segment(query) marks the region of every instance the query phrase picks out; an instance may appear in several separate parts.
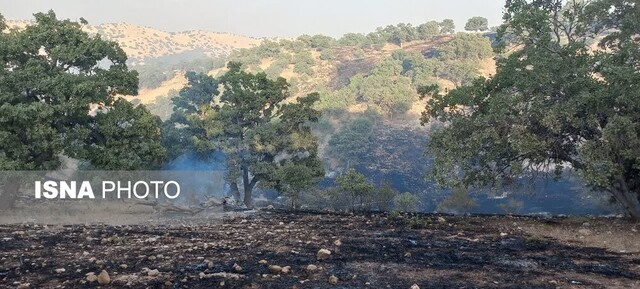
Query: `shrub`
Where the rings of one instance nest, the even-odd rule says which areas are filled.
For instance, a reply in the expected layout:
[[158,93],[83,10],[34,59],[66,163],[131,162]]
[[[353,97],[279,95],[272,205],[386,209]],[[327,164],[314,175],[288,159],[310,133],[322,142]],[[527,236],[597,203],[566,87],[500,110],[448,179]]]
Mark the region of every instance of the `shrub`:
[[414,195],[408,192],[406,192],[396,196],[393,200],[395,208],[396,211],[403,212],[412,212],[416,211],[419,202],[418,198]]
[[469,195],[468,190],[463,187],[457,187],[453,189],[452,194],[439,203],[437,207],[437,211],[440,212],[455,214],[459,214],[468,213],[472,211],[477,205],[476,201]]

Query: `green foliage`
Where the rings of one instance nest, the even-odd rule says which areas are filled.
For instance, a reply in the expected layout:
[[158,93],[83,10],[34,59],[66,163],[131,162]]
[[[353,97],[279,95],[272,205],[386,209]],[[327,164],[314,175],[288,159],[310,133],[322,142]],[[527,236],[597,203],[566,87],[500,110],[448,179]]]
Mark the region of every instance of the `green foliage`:
[[334,54],[332,49],[323,49],[320,54],[320,59],[325,60],[330,60],[334,58]]
[[493,50],[489,38],[483,36],[478,34],[458,33],[453,40],[438,48],[438,58],[444,61],[453,60],[481,60],[493,56]]
[[[36,23],[23,29],[0,34],[0,153],[0,170],[55,170],[61,165],[60,156],[65,156],[92,162],[95,167],[111,169],[143,168],[156,166],[162,158],[162,148],[158,146],[156,137],[158,120],[142,108],[133,109],[132,105],[123,100],[118,100],[117,95],[137,95],[138,80],[136,71],[129,71],[126,64],[127,57],[117,43],[103,40],[98,36],[93,37],[82,31],[83,19],[80,23],[57,19],[53,11],[35,14]],[[18,188],[12,188],[0,194],[0,208],[5,209],[13,206]],[[119,162],[105,162],[111,152],[120,157],[131,157],[130,160]],[[121,133],[114,125],[125,123],[147,130],[124,129]],[[91,113],[93,108],[101,109],[102,113]],[[0,28],[5,28],[4,20],[0,17]],[[133,112],[128,116],[123,111]]]
[[[96,131],[93,129],[94,117],[89,113],[91,105],[101,104],[107,109],[113,105],[117,94],[137,94],[137,73],[127,70],[125,53],[113,42],[102,40],[99,36],[91,37],[81,30],[81,24],[67,20],[58,20],[52,11],[47,13],[35,13],[36,23],[20,31],[16,30],[9,33],[0,33],[0,62],[2,66],[0,75],[0,170],[44,170],[57,168],[60,164],[59,157],[63,152],[71,157],[75,157],[92,144],[90,135]],[[111,64],[108,68],[99,64],[106,58]]]
[[373,130],[374,120],[367,117],[359,117],[345,125],[337,132],[333,135],[329,141],[329,150],[330,154],[336,157],[344,164],[348,167],[358,164],[359,160],[368,152],[372,144],[373,138]]
[[458,214],[469,213],[477,206],[477,202],[471,197],[466,189],[460,186],[454,188],[451,195],[447,197],[442,201],[438,205],[436,211],[445,213]]
[[[317,93],[298,98],[293,102],[289,102],[289,85],[283,77],[272,81],[263,73],[253,74],[242,71],[241,64],[232,62],[228,64],[229,71],[217,80],[203,74],[192,74],[187,76],[189,83],[174,100],[176,109],[174,122],[182,122],[185,133],[191,132],[194,147],[199,151],[205,153],[215,150],[222,150],[227,156],[227,179],[231,185],[232,193],[238,197],[240,193],[238,183],[242,183],[245,204],[251,208],[253,188],[257,185],[267,188],[275,188],[282,192],[296,192],[307,188],[307,184],[291,173],[305,166],[309,168],[305,173],[309,181],[322,170],[317,159],[317,143],[307,123],[317,121],[321,113],[312,108],[319,97]],[[218,91],[218,83],[222,86],[223,90]],[[181,127],[174,125],[174,130]]]
[[[511,183],[521,176],[537,173],[559,175],[566,169],[577,170],[593,189],[611,194],[633,217],[640,218],[640,106],[637,100],[637,91],[629,88],[640,85],[640,49],[637,44],[639,31],[636,20],[640,17],[637,7],[629,2],[608,0],[588,1],[570,1],[563,6],[561,1],[518,1],[508,1],[504,18],[507,24],[499,29],[499,37],[510,35],[515,43],[522,44],[521,48],[499,60],[497,74],[489,79],[478,79],[473,84],[449,92],[446,96],[435,93],[428,103],[423,122],[436,119],[448,125],[432,134],[428,150],[436,157],[430,176],[443,185],[464,184],[480,187]],[[586,44],[591,39],[614,27],[618,30],[607,35],[600,44],[606,50],[590,51]],[[575,28],[570,30],[562,29],[568,25]],[[430,94],[426,88],[423,93]]]
[[440,29],[440,33],[445,34],[451,34],[455,33],[455,24],[453,20],[451,19],[444,19],[443,21],[439,23]]
[[345,195],[352,210],[367,209],[370,207],[370,194],[374,191],[374,186],[367,180],[365,176],[352,169],[345,174],[339,176],[336,180],[338,192]]
[[372,44],[372,43],[371,39],[366,36],[366,35],[358,33],[348,33],[343,35],[343,37],[338,40],[338,44],[342,46],[349,46],[365,48],[369,48]]
[[406,192],[395,196],[395,197],[393,201],[394,203],[395,211],[404,212],[415,212],[418,206],[419,202],[418,198],[414,195],[408,192]]
[[381,211],[388,211],[393,202],[394,199],[397,193],[392,187],[390,182],[385,181],[380,188],[379,188],[372,193],[372,203]]
[[135,106],[123,99],[117,99],[109,111],[98,111],[95,117],[94,130],[90,136],[92,143],[80,156],[83,160],[88,160],[93,168],[104,170],[140,170],[157,169],[162,165],[166,152],[161,143],[160,127],[162,122],[159,117],[152,114],[142,105]]
[[298,53],[294,55],[293,59],[294,67],[294,72],[301,74],[305,74],[311,76],[314,74],[313,65],[315,61],[313,57],[309,51],[305,50]]
[[426,23],[422,24],[417,27],[417,38],[425,40],[429,40],[441,33],[440,32],[440,26],[438,22],[434,21],[431,21]]
[[468,31],[478,31],[476,32],[489,30],[488,24],[488,20],[486,18],[475,16],[477,17],[473,17],[468,20],[465,26],[465,30]]
[[324,175],[324,171],[321,163],[318,158],[306,158],[297,162],[287,162],[283,165],[277,168],[274,174],[274,177],[276,185],[274,187],[284,195],[289,201],[292,208],[299,209],[302,203],[301,201],[302,193],[311,191]]

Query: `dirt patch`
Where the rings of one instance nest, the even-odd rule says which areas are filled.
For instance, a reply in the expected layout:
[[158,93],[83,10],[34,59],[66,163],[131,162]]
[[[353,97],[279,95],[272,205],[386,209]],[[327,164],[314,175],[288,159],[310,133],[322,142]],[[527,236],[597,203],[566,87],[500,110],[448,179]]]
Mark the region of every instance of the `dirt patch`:
[[[452,217],[432,215],[390,216],[383,214],[358,214],[354,215],[280,212],[273,211],[228,218],[222,223],[207,224],[206,220],[199,224],[175,223],[128,226],[86,225],[52,226],[32,225],[0,225],[0,288],[12,288],[29,283],[31,288],[95,288],[99,283],[86,281],[89,273],[99,274],[103,269],[109,273],[112,287],[145,288],[409,288],[415,283],[421,288],[640,288],[640,256],[636,253],[621,253],[568,240],[532,235],[522,225],[549,220],[485,216]],[[268,265],[291,266],[288,273],[274,273]],[[332,251],[327,260],[317,260],[316,255],[321,248]],[[609,219],[593,223],[592,227],[626,221]],[[566,228],[573,229],[570,222],[558,220]],[[337,277],[337,284],[329,284],[330,276]],[[308,265],[316,266],[315,270],[307,270]]]

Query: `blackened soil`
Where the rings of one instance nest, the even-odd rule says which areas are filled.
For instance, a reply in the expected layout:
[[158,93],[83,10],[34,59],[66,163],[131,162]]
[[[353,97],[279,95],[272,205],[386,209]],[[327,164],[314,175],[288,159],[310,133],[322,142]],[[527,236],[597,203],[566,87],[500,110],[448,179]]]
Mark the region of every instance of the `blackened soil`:
[[[360,214],[352,215],[280,212],[272,211],[196,225],[142,225],[138,226],[76,225],[70,226],[0,225],[0,288],[97,288],[99,283],[87,281],[87,273],[109,272],[111,283],[101,288],[409,288],[415,284],[422,288],[640,288],[640,258],[639,254],[610,252],[604,249],[528,235],[517,226],[523,219],[512,217],[476,216],[458,217],[430,215],[389,216],[385,214]],[[269,270],[269,265],[291,266],[291,273],[274,274]],[[316,254],[322,248],[332,251],[328,260],[317,260]],[[306,269],[310,263],[320,268],[312,273]],[[338,277],[336,285],[329,282],[330,276]]]

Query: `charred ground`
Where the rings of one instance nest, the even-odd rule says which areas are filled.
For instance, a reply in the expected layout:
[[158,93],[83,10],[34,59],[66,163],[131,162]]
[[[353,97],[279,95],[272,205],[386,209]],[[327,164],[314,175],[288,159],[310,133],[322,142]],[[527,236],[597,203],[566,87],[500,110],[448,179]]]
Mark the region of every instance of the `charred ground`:
[[[131,226],[89,225],[50,226],[34,225],[0,225],[0,288],[12,288],[29,283],[31,288],[94,288],[99,286],[97,282],[87,282],[87,273],[107,271],[112,282],[104,288],[409,288],[415,283],[421,288],[640,288],[640,271],[639,236],[634,224],[622,219],[531,218],[527,217],[410,215],[297,213],[273,211],[262,211],[255,214],[228,216],[217,222],[155,224]],[[290,266],[292,272],[275,274],[270,270],[269,265]],[[327,260],[318,260],[315,255],[323,248],[332,252]],[[312,263],[319,269],[310,273],[306,267]],[[337,284],[329,283],[330,275],[338,278]],[[599,235],[610,241],[599,244]]]

